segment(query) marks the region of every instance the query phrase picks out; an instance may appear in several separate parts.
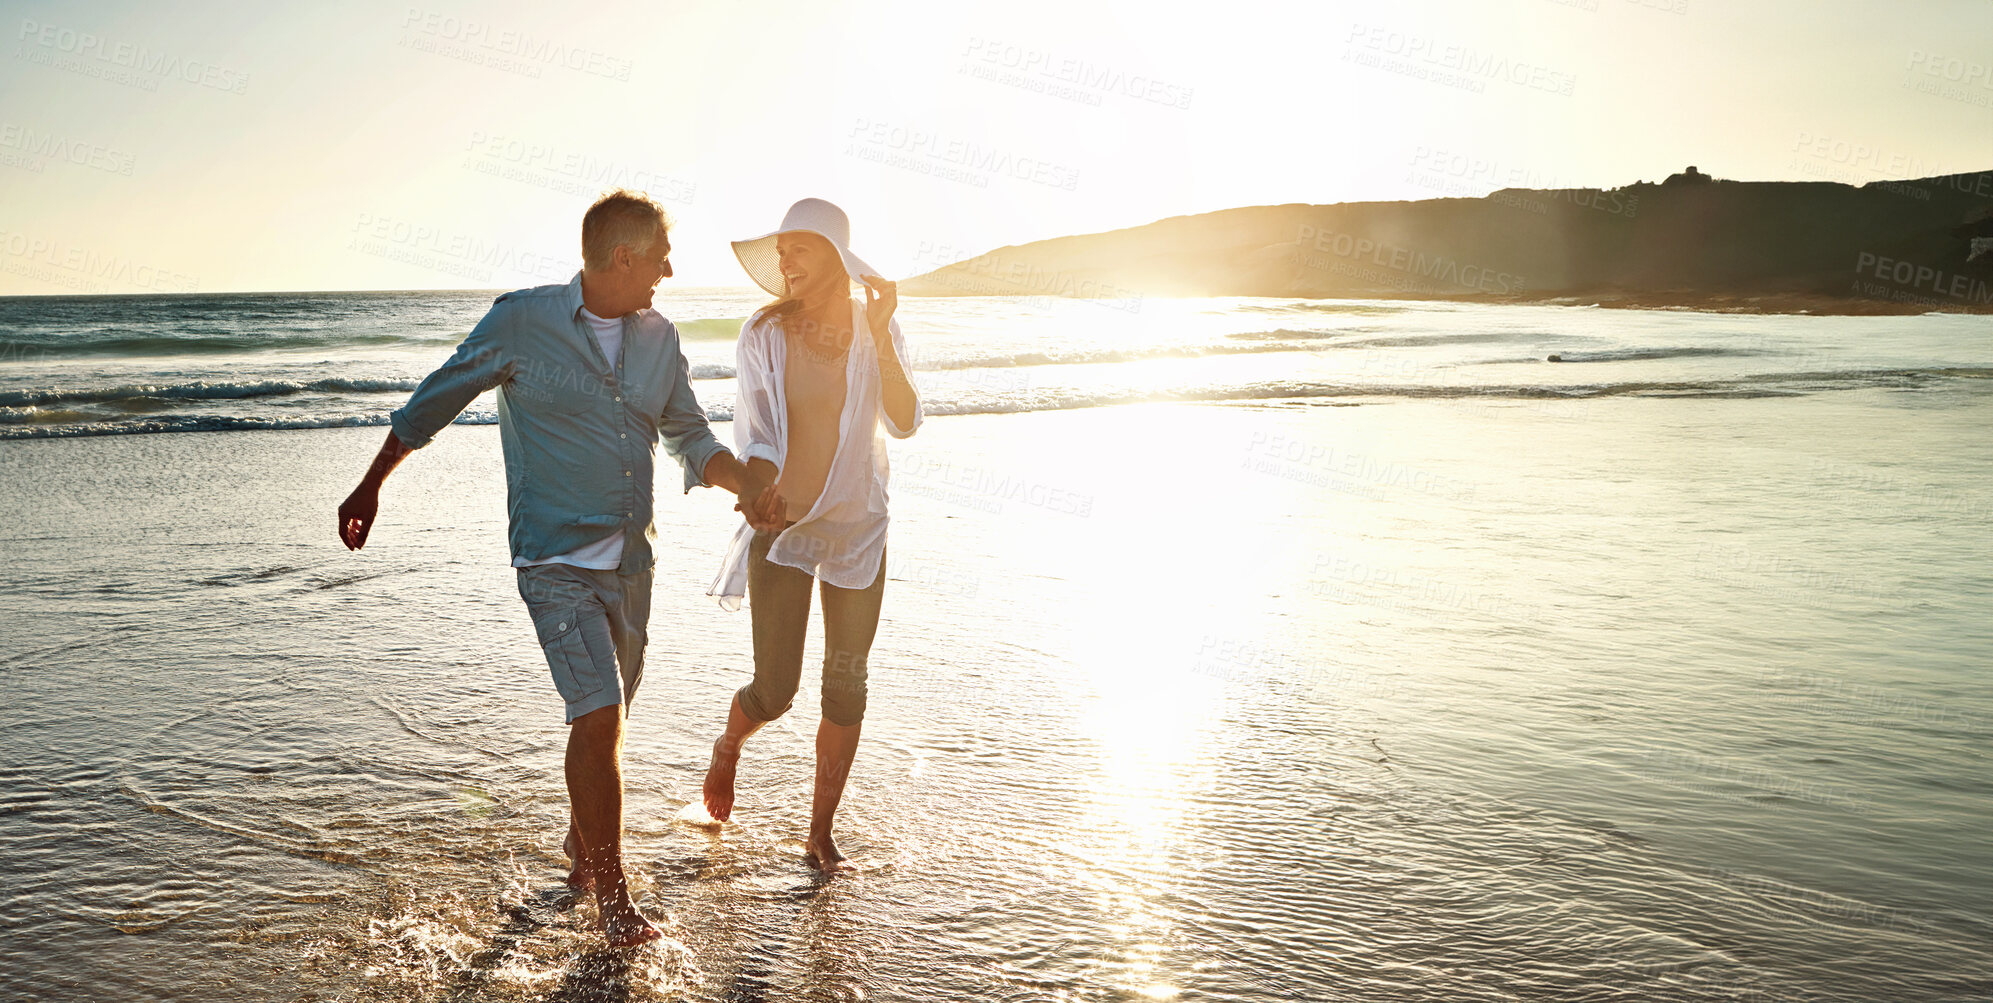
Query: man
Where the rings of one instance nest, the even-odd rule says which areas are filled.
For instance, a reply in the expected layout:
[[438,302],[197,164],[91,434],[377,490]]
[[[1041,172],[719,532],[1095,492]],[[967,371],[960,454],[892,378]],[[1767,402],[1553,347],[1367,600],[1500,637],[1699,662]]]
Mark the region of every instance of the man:
[[406,454],[426,444],[483,391],[497,387],[501,442],[507,470],[511,563],[571,726],[564,765],[573,816],[564,849],[575,863],[568,882],[578,890],[594,889],[609,945],[630,947],[662,936],[634,907],[621,860],[622,784],[620,758],[626,709],[641,679],[652,579],[652,468],[659,439],[684,468],[684,487],[717,485],[735,493],[752,524],[780,526],[783,504],[763,474],[750,471],[714,438],[689,384],[689,371],[675,326],[650,307],[659,281],[672,274],[667,220],[661,206],[642,194],[617,190],[589,208],[582,221],[583,268],[572,281],[502,295],[448,361],[420,384],[404,407],[391,415],[391,431],[360,485],[338,509],[340,536],[350,550],[362,548],[377,512],[379,486]]

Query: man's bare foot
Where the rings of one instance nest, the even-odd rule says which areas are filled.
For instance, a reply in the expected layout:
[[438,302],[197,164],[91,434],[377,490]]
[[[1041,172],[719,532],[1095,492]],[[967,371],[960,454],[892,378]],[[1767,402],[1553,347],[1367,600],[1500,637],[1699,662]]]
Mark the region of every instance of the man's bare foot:
[[734,784],[739,755],[738,745],[730,751],[726,750],[727,741],[724,736],[714,743],[712,757],[703,787],[703,799],[707,812],[714,820],[723,822],[729,819],[734,802]]
[[812,867],[822,872],[827,876],[845,872],[854,872],[858,870],[858,866],[839,851],[830,835],[826,833],[822,835],[812,835],[805,843],[805,861]]
[[661,939],[663,934],[645,918],[626,894],[615,904],[601,904],[600,909],[602,923],[608,946],[615,948],[628,948]]
[[[613,842],[606,848],[598,847],[587,852],[588,879],[594,890],[599,922],[608,945],[613,948],[626,948],[661,939],[662,933],[645,918],[635,904],[630,893],[628,878],[623,868],[619,846]],[[573,835],[575,844],[583,843],[578,832]]]
[[582,856],[583,845],[576,826],[571,821],[571,826],[563,844],[563,852],[572,862],[571,871],[566,883],[578,893],[585,893],[593,889],[594,878],[585,865]]

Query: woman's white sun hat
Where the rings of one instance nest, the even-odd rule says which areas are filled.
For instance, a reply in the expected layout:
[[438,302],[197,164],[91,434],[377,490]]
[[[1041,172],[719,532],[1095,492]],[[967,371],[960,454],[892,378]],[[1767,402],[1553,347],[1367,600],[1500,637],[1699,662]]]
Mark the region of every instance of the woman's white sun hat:
[[837,251],[852,282],[859,283],[863,276],[879,276],[879,272],[852,252],[849,247],[849,221],[845,213],[834,204],[822,199],[806,198],[793,204],[786,214],[779,229],[759,237],[733,242],[731,246],[743,267],[758,286],[778,297],[788,295],[786,278],[780,272],[776,238],[785,233],[809,232],[824,237]]

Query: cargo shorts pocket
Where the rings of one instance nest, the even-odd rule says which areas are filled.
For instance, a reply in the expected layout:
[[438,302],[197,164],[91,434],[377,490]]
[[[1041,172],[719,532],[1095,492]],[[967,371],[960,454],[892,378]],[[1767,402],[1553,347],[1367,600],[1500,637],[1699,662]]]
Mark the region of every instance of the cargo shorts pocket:
[[[579,702],[599,692],[607,683],[595,646],[591,647],[588,611],[584,608],[563,607],[534,614],[534,624],[556,688],[563,699],[569,703]],[[607,645],[606,623],[599,612],[592,617],[593,625],[604,635],[598,646],[607,656],[610,671],[614,671],[613,647]]]

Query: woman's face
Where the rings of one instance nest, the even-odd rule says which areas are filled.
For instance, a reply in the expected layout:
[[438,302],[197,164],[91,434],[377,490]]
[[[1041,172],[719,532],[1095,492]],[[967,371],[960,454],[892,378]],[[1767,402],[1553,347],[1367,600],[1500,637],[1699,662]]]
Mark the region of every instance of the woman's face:
[[789,297],[811,300],[848,293],[849,283],[839,256],[826,238],[812,233],[780,234],[777,239],[778,264],[786,281]]

